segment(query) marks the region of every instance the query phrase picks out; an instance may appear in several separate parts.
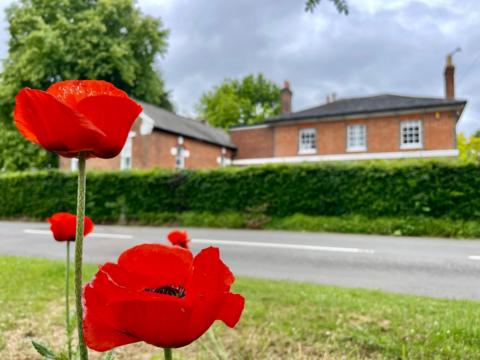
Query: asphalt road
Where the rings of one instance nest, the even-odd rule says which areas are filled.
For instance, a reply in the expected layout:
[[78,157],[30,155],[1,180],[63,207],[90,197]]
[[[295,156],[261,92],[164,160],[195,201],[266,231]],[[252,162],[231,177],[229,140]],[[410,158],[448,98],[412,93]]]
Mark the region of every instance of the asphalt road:
[[[480,299],[480,240],[453,240],[430,238],[396,237],[363,235],[269,231],[202,229],[193,228],[188,230],[193,240],[192,251],[197,252],[203,247],[210,245],[219,246],[224,260],[235,274],[262,278],[283,279],[351,287],[379,289],[394,292],[452,298]],[[95,231],[85,241],[85,262],[100,263],[115,259],[126,248],[142,243],[165,242],[165,237],[170,229],[152,227],[96,226]],[[43,257],[63,260],[65,247],[54,241],[45,223],[0,222],[0,254]]]

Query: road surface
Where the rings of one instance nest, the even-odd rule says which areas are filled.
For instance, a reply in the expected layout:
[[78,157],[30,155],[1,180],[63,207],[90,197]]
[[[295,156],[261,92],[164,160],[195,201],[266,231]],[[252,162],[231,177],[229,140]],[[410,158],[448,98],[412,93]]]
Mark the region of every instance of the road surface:
[[[455,240],[431,238],[397,237],[384,236],[276,231],[204,229],[193,228],[188,231],[193,240],[192,251],[196,253],[203,247],[212,245],[220,247],[223,259],[237,275],[276,279],[285,279],[349,287],[379,289],[394,292],[452,298],[480,299],[480,240]],[[123,250],[140,243],[165,242],[165,237],[170,229],[154,227],[114,226],[99,226],[85,241],[85,261],[98,264],[116,259]],[[0,254],[43,257],[63,260],[65,247],[54,241],[45,223],[0,221]]]

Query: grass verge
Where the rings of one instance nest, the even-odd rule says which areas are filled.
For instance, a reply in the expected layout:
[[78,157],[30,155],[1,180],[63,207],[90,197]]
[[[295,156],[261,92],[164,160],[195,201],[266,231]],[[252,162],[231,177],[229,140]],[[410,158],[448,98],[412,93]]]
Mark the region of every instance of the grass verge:
[[480,238],[480,221],[468,221],[426,217],[422,216],[402,218],[398,217],[393,218],[389,217],[371,218],[360,216],[311,216],[300,214],[279,218],[267,216],[263,213],[254,211],[246,214],[231,212],[216,214],[201,212],[192,212],[143,214],[138,218],[129,221],[134,224],[168,226],[204,227],[217,228],[243,228],[323,232],[356,233],[405,236],[426,236],[456,238]]
[[[472,301],[457,301],[414,296],[396,295],[375,291],[339,288],[281,281],[256,280],[247,278],[239,278],[235,285],[234,290],[243,294],[247,300],[244,315],[236,329],[228,329],[222,323],[214,326],[216,336],[224,346],[229,359],[391,359],[480,359],[480,303]],[[29,345],[32,337],[59,349],[62,345],[63,335],[62,295],[63,273],[63,263],[53,261],[12,257],[0,257],[0,339],[0,359],[22,360],[39,358]],[[114,359],[161,359],[159,349],[143,344],[135,344],[119,348]],[[207,349],[212,347],[205,336],[197,342],[182,349],[175,350],[176,359],[214,359]],[[86,277],[90,278],[97,267],[89,264],[86,268]],[[91,359],[100,359],[100,354],[92,354]]]

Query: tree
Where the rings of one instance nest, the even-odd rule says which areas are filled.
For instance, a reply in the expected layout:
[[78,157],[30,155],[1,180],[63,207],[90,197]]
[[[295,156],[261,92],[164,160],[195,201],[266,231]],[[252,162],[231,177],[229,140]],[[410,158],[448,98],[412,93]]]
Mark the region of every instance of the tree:
[[6,11],[10,35],[8,57],[4,64],[4,70],[1,75],[2,97],[15,95],[22,87],[27,86],[44,89],[55,82],[66,79],[101,79],[109,81],[134,97],[171,109],[171,105],[161,77],[154,69],[154,62],[157,56],[165,54],[168,34],[160,19],[143,15],[132,0],[93,0],[89,1],[77,0],[21,0],[9,7]]
[[12,171],[32,169],[43,169],[56,167],[58,163],[58,157],[25,140],[25,138],[17,131],[9,127],[2,123],[0,123],[0,171]]
[[[346,0],[331,0],[329,1],[333,2],[337,9],[339,13],[343,13],[347,16],[349,11],[348,5]],[[313,12],[315,8],[321,1],[322,0],[307,0],[305,7],[305,11]]]
[[459,152],[459,160],[467,162],[477,162],[480,158],[480,138],[473,134],[469,139],[461,132],[457,137],[457,145]]
[[280,88],[274,83],[264,78],[262,74],[255,75],[249,75],[240,80],[234,79],[226,79],[212,90],[203,94],[197,107],[197,111],[201,117],[208,121],[211,125],[221,127],[226,129],[233,125],[246,124],[254,124],[260,122],[269,117],[279,114],[280,110]]
[[[6,127],[2,132],[13,128],[11,119],[15,94],[25,86],[44,90],[53,83],[64,79],[102,79],[111,82],[134,97],[158,105],[167,109],[173,109],[160,74],[154,69],[155,58],[166,53],[168,32],[159,19],[143,15],[132,0],[20,0],[9,7],[6,11],[10,35],[8,56],[4,62],[3,71],[0,75],[0,117]],[[13,153],[19,151],[10,148],[13,158],[17,158]],[[26,145],[22,145],[18,148],[25,150]],[[25,168],[20,163],[18,168]]]

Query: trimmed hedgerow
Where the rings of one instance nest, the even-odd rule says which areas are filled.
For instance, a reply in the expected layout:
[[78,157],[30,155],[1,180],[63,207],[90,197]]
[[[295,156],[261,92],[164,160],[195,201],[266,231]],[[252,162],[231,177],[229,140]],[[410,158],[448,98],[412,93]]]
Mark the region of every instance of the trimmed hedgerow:
[[[223,213],[252,214],[252,218],[262,216],[282,218],[296,214],[315,216],[332,216],[359,215],[367,218],[380,217],[410,217],[421,216],[467,220],[480,219],[480,166],[473,164],[460,164],[453,162],[424,162],[386,163],[359,163],[343,164],[335,163],[308,165],[284,165],[242,168],[232,168],[203,171],[184,171],[176,172],[159,170],[112,172],[90,172],[87,179],[87,212],[98,222],[115,222],[120,220],[145,222],[151,214],[191,212],[216,214]],[[0,216],[4,218],[44,218],[57,211],[75,211],[76,174],[56,171],[28,173],[12,173],[0,175]]]

